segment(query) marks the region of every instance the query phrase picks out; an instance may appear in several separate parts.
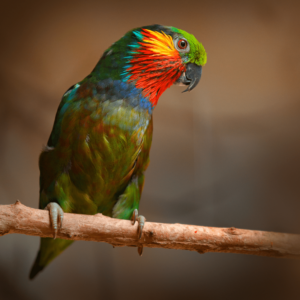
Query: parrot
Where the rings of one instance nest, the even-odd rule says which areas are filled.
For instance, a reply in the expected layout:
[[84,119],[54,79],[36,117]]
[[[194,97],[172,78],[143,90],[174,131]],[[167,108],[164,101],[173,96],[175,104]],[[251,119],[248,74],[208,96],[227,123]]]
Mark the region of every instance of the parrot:
[[[156,24],[137,28],[130,31],[106,50],[90,74],[65,92],[58,108],[50,137],[39,158],[40,179],[39,208],[48,210],[53,238],[41,238],[39,250],[29,275],[31,280],[74,241],[56,238],[58,231],[62,228],[64,213],[73,213],[93,215],[100,213],[108,217],[131,220],[133,224],[138,221],[137,239],[141,238],[146,218],[138,213],[145,177],[145,172],[149,163],[149,158],[153,129],[153,112],[162,93],[173,84],[185,86],[184,92],[193,90],[201,79],[202,67],[207,63],[207,55],[203,45],[193,35],[175,27]],[[142,254],[144,248],[138,247],[138,253]]]

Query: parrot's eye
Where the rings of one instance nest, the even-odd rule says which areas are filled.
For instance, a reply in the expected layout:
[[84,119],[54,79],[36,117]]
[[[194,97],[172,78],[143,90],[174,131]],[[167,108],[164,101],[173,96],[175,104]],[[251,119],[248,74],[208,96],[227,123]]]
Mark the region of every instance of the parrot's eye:
[[183,39],[180,39],[177,44],[180,49],[186,49],[187,45],[187,41]]
[[182,38],[178,38],[174,40],[174,44],[176,49],[180,52],[182,52],[186,53],[190,51],[190,47],[188,41],[186,39]]

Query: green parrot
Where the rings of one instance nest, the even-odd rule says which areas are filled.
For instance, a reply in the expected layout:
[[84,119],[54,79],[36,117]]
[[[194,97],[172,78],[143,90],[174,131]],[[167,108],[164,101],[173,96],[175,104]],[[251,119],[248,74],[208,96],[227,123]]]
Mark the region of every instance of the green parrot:
[[[144,174],[149,162],[149,153],[152,139],[153,125],[152,113],[162,93],[173,84],[186,85],[186,91],[192,90],[199,82],[207,57],[204,47],[193,35],[174,27],[158,25],[151,25],[131,30],[105,51],[93,71],[85,79],[69,88],[63,96],[56,114],[54,125],[48,142],[39,159],[40,177],[40,192],[39,209],[49,209],[51,224],[54,234],[54,238],[41,238],[40,249],[30,273],[30,280],[34,277],[57,256],[74,241],[55,238],[63,222],[64,212],[93,215],[99,213],[113,218],[130,219],[139,223],[138,238],[141,238],[145,218],[137,213],[144,183]],[[140,256],[143,249],[139,248]]]

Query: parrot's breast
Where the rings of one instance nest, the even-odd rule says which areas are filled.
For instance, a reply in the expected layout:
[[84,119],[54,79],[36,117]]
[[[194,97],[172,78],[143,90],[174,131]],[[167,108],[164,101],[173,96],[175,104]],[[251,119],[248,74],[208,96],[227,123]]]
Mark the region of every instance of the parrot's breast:
[[134,173],[137,160],[143,148],[144,136],[152,116],[149,107],[149,103],[142,97],[140,92],[131,85],[127,85],[120,81],[105,80],[97,84],[86,82],[82,84],[77,84],[65,94],[57,114],[56,121],[50,139],[49,147],[41,154],[40,160],[41,182],[41,209],[53,198],[59,203],[65,212],[93,214],[99,212],[109,215],[120,194],[124,191]]

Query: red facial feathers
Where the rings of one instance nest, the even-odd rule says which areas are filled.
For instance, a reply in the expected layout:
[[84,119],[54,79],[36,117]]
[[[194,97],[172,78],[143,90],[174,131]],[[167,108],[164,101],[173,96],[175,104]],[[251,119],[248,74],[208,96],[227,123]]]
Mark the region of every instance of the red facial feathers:
[[185,66],[182,62],[181,58],[173,43],[172,37],[162,32],[155,32],[144,28],[141,33],[144,35],[143,41],[137,42],[140,46],[133,55],[133,57],[130,61],[130,66],[127,70],[131,75],[129,81],[135,81],[136,88],[142,88],[144,92],[145,97],[149,96],[149,99],[153,106],[155,106],[161,94],[175,82],[185,70]]

